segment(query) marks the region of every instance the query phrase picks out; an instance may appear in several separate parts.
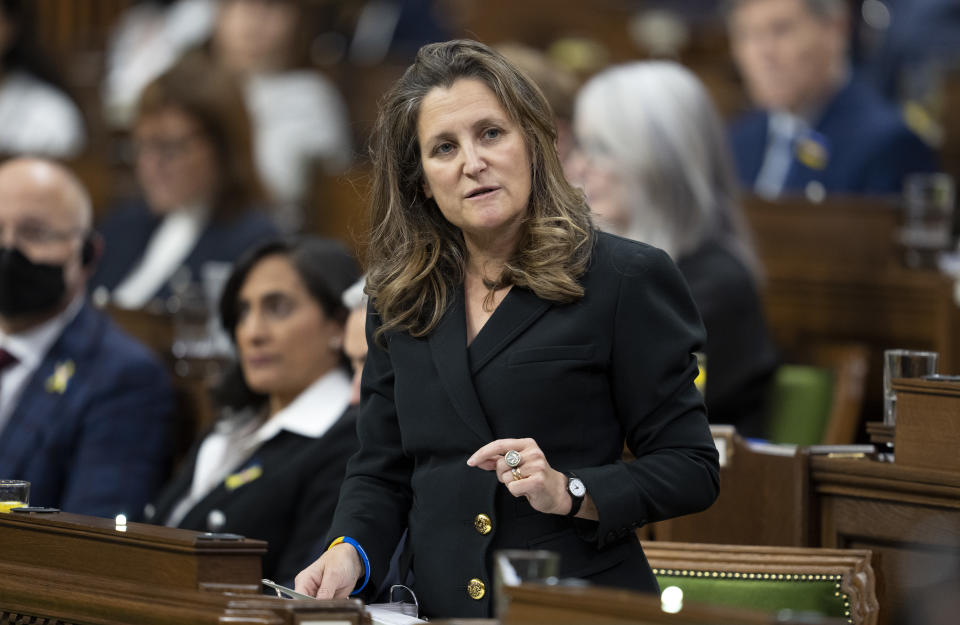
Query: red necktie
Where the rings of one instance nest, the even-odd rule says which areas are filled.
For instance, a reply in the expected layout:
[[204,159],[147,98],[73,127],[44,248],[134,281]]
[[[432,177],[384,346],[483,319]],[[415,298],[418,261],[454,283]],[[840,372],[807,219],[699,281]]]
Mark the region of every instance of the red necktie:
[[18,359],[6,350],[0,347],[0,384],[2,384],[3,373],[7,369],[18,362]]
[[7,368],[17,363],[18,359],[6,350],[0,347],[0,374]]

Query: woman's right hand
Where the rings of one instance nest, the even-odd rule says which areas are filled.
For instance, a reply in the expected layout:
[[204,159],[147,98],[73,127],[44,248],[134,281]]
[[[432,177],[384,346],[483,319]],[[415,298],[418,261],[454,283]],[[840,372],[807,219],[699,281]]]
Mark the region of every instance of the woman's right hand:
[[365,572],[357,550],[351,544],[341,543],[334,546],[327,551],[317,560],[297,575],[295,579],[295,591],[320,599],[331,599],[348,598]]

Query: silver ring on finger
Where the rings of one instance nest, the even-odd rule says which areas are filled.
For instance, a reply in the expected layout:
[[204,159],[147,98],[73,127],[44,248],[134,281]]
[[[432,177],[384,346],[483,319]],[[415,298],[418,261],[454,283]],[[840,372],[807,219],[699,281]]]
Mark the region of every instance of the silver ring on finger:
[[510,450],[504,455],[504,460],[508,467],[512,468],[516,468],[521,464],[522,460],[522,456],[518,451],[514,450]]

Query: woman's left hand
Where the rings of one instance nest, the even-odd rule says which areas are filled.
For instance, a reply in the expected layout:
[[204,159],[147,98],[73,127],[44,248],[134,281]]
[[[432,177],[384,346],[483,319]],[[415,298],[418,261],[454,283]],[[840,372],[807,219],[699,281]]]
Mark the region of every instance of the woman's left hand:
[[[524,496],[535,510],[549,514],[566,515],[571,509],[572,499],[567,489],[567,476],[551,467],[534,439],[524,439],[499,439],[485,445],[476,451],[467,461],[467,465],[490,471],[495,471],[499,481],[505,484],[512,495],[516,497]],[[520,462],[514,469],[507,464],[504,456],[511,451],[519,452]]]

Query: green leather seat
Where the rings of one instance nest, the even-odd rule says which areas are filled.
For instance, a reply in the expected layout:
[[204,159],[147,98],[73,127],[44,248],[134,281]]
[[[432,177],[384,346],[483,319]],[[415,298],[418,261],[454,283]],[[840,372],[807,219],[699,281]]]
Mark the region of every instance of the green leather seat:
[[768,439],[775,443],[787,443],[801,445],[821,444],[830,416],[833,398],[833,375],[830,370],[813,366],[790,364],[785,364],[780,366],[776,372],[772,395]]
[[671,570],[654,568],[654,572],[660,585],[661,591],[671,586],[679,587],[683,592],[683,600],[751,609],[772,613],[787,609],[796,612],[811,612],[830,617],[849,618],[849,599],[840,589],[841,575],[806,575],[783,573],[738,573],[697,570]]

